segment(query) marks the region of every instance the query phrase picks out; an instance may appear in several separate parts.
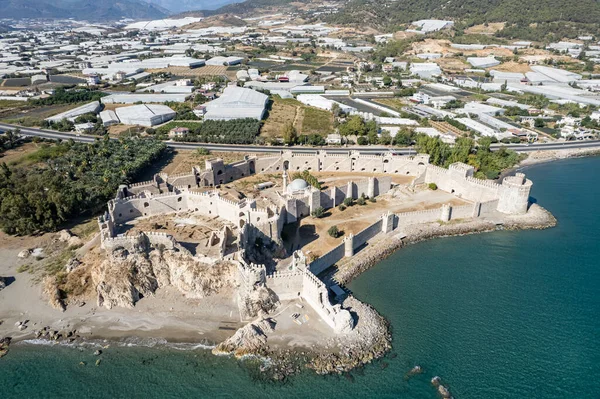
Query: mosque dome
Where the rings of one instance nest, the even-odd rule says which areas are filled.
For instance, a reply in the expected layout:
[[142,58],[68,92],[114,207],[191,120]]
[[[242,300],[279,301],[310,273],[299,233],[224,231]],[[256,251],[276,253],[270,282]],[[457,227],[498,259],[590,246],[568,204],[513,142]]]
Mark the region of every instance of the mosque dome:
[[305,180],[301,179],[294,179],[287,187],[287,191],[288,193],[292,193],[297,191],[304,190],[308,187],[308,183]]

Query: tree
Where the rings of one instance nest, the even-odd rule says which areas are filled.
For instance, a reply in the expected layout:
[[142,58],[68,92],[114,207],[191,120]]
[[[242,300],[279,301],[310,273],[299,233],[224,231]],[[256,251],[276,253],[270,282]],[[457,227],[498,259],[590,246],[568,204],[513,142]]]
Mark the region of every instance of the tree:
[[379,144],[386,145],[387,145],[391,144],[392,140],[392,138],[390,132],[386,130],[383,130],[379,138]]
[[365,123],[361,117],[357,115],[353,115],[347,119],[344,123],[340,125],[339,130],[340,134],[344,136],[349,136],[353,135],[357,136],[361,136],[366,134],[366,127]]
[[321,218],[324,216],[325,212],[324,208],[323,207],[319,207],[317,208],[311,212],[311,216],[315,218]]
[[343,113],[338,103],[333,103],[331,110],[331,111],[334,116],[334,117],[338,117]]
[[379,140],[378,141],[378,136],[377,131],[374,131],[370,130],[367,136],[369,145],[370,144],[377,144]]
[[282,133],[284,143],[288,145],[292,145],[296,142],[297,138],[297,133],[295,128],[292,123],[293,122],[288,122],[284,125]]
[[545,119],[540,118],[536,118],[534,122],[534,127],[537,128],[543,128],[547,125],[546,124],[544,120]]
[[343,205],[346,205],[344,206],[348,207],[353,205],[353,199],[350,197],[348,197],[343,200]]
[[357,200],[357,204],[361,206],[366,205],[366,201],[365,196],[363,193]]
[[409,130],[405,128],[402,128],[395,136],[393,141],[395,145],[400,146],[408,146],[412,144],[413,138],[413,133]]
[[340,232],[337,226],[333,225],[335,226],[331,226],[328,230],[328,234],[333,238],[338,238],[340,234]]

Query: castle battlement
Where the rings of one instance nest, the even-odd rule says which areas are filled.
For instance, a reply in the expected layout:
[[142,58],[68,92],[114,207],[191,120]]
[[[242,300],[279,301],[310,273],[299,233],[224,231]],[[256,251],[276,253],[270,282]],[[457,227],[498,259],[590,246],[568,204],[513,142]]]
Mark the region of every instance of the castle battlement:
[[397,213],[396,216],[400,217],[417,215],[421,215],[438,214],[441,210],[441,208],[436,208],[434,209],[422,210],[407,212]]
[[472,177],[466,177],[465,181],[472,183],[477,184],[484,187],[496,190],[499,189],[500,185],[492,181],[490,181],[479,179]]
[[151,180],[147,181],[141,182],[129,184],[129,186],[130,188],[139,187],[145,186],[156,185],[156,183],[154,180]]
[[194,172],[192,169],[192,173],[184,172],[176,174],[168,175],[167,174],[165,180],[172,179],[180,178],[185,177],[192,177],[194,176]]

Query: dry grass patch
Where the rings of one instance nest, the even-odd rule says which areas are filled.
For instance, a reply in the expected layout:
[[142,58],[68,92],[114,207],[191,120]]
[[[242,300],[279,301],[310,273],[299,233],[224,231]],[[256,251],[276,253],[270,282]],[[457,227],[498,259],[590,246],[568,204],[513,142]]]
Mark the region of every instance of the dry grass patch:
[[260,135],[263,137],[270,138],[280,137],[284,126],[288,123],[293,123],[297,131],[299,131],[300,127],[297,120],[299,112],[303,106],[300,102],[290,99],[282,99],[276,96],[273,101],[271,109],[269,112],[269,116],[261,129]]
[[192,167],[200,165],[204,169],[204,164],[207,159],[222,158],[225,164],[239,161],[243,159],[245,155],[253,155],[248,153],[236,152],[212,152],[206,155],[201,155],[195,150],[175,150],[173,160],[161,170],[161,173],[165,173],[173,175],[183,173],[191,173]]
[[501,30],[504,29],[506,22],[499,22],[497,23],[491,23],[485,24],[475,25],[465,30],[465,34],[477,34],[492,35]]
[[505,72],[524,73],[529,72],[532,70],[531,69],[527,63],[522,63],[511,61],[509,61],[501,64],[495,67],[491,68],[492,69]]
[[0,155],[0,163],[5,163],[9,165],[13,165],[18,164],[23,157],[29,154],[35,152],[39,148],[40,144],[32,143],[27,143],[22,145],[17,148],[8,150]]
[[472,67],[460,59],[451,57],[445,57],[436,60],[437,64],[445,71],[450,72],[462,72],[466,69]]
[[372,101],[379,103],[392,109],[397,111],[401,111],[407,104],[405,101],[397,98],[378,98],[380,99],[375,99]]
[[157,69],[150,69],[146,72],[154,73],[167,72],[177,76],[195,77],[202,76],[221,76],[226,75],[227,71],[227,66],[205,66],[197,68],[191,69],[187,67],[173,67]]
[[260,134],[262,137],[271,138],[280,137],[284,127],[287,123],[292,123],[299,135],[304,134],[310,135],[315,134],[325,136],[333,132],[333,124],[334,118],[331,112],[312,107],[307,106],[294,99],[282,99],[275,96],[269,115],[262,128]]
[[303,108],[302,123],[300,133],[309,135],[316,134],[323,136],[333,133],[334,128],[333,127],[334,118],[331,112],[310,107]]

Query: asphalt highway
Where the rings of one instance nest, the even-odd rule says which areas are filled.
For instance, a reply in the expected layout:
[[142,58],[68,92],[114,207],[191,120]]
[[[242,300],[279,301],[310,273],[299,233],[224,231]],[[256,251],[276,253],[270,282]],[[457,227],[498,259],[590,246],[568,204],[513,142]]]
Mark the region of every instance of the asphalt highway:
[[[316,147],[296,146],[292,147],[278,146],[238,145],[221,144],[189,143],[166,141],[167,146],[176,149],[190,149],[205,148],[211,151],[228,152],[269,153],[277,153],[287,150],[292,149],[296,152],[313,153],[322,149],[326,150],[333,153],[346,153],[350,151],[356,151],[366,154],[379,154],[392,151],[396,154],[401,155],[414,155],[416,150],[407,148],[399,149],[392,149],[388,147],[372,146],[324,147]],[[529,152],[541,150],[579,149],[584,148],[600,148],[600,140],[590,140],[586,141],[575,141],[554,143],[536,144],[511,144],[507,145],[497,144],[492,145],[492,150],[504,147],[512,149],[518,152]],[[93,142],[99,137],[89,135],[60,132],[35,128],[29,128],[0,123],[0,132],[19,128],[21,134],[27,136],[35,136],[50,139],[74,140],[80,142]]]

